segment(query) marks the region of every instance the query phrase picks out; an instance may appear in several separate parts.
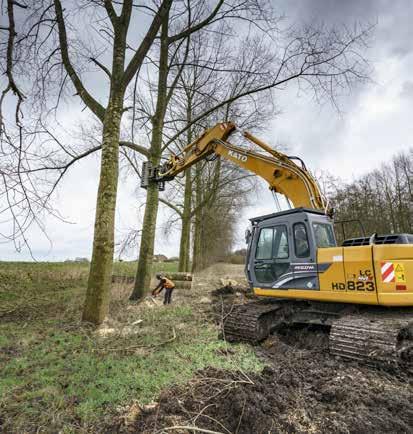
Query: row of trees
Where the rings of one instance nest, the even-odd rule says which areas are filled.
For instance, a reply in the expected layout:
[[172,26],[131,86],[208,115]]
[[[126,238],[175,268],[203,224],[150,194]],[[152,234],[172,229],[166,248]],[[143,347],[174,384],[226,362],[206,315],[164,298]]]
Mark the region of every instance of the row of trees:
[[[2,214],[8,217],[12,230],[5,238],[30,249],[26,231],[35,224],[46,233],[42,217],[46,211],[58,216],[52,199],[62,180],[73,165],[92,154],[99,153],[101,162],[95,221],[93,249],[83,320],[98,324],[102,322],[108,311],[112,265],[114,252],[114,225],[119,172],[124,167],[139,175],[140,160],[147,159],[157,166],[166,152],[176,152],[214,122],[234,119],[246,127],[258,129],[276,112],[275,93],[293,83],[303,91],[311,91],[320,100],[328,98],[334,102],[339,95],[368,77],[369,67],[362,54],[370,29],[329,29],[322,26],[285,27],[271,0],[158,0],[144,2],[99,0],[67,0],[63,8],[61,0],[6,0],[4,11],[8,24],[0,27],[3,80],[0,101],[1,154],[0,171]],[[231,217],[239,206],[232,201],[245,188],[246,176],[217,160],[212,164],[200,163],[171,188],[166,197],[160,200],[157,186],[153,183],[147,190],[143,223],[139,231],[139,259],[132,299],[141,299],[149,285],[159,202],[176,212],[182,227],[180,269],[188,268],[191,225],[195,266],[204,264],[203,252],[211,248],[211,231],[231,226]],[[65,132],[59,123],[68,107],[86,110],[81,131],[76,134]],[[228,225],[221,224],[228,217]]]
[[[399,233],[413,233],[413,148],[394,157],[390,162],[350,183],[344,184],[338,180],[330,179],[329,186],[329,194],[335,209],[336,220],[358,220],[362,222],[367,236],[376,233],[382,234]],[[345,237],[361,236],[361,226],[356,222],[345,223]],[[337,228],[338,235],[342,236],[341,228]]]

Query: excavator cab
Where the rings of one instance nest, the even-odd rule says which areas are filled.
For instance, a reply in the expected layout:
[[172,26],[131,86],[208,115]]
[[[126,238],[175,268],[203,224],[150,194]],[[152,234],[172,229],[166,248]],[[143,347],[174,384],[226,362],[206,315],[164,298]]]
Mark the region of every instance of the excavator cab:
[[406,234],[395,234],[346,239],[339,247],[335,237],[333,220],[321,211],[304,208],[297,208],[286,211],[263,216],[251,219],[252,229],[249,239],[248,252],[245,271],[250,286],[256,295],[277,298],[289,298],[307,300],[389,306],[413,306],[413,288],[411,284],[413,277],[413,236]]
[[249,239],[248,254],[246,265],[246,275],[252,288],[319,290],[320,285],[318,276],[323,264],[317,264],[317,249],[335,247],[337,246],[332,219],[320,211],[304,208],[297,208],[251,219],[252,229]]

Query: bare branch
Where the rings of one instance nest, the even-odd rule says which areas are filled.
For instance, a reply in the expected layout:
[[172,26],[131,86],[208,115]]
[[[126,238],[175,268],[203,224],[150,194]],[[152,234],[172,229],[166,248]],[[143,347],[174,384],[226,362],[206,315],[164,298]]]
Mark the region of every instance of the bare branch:
[[15,124],[20,126],[20,107],[25,97],[18,87],[14,79],[13,73],[15,36],[17,35],[15,28],[14,5],[24,8],[27,7],[12,0],[7,0],[7,10],[9,23],[8,32],[9,32],[7,44],[6,65],[6,74],[8,82],[7,86],[2,92],[0,99],[0,134],[4,128],[4,124],[2,112],[2,108],[4,100],[9,91],[12,91],[17,98],[17,102],[15,112]]
[[75,71],[71,63],[68,50],[68,46],[66,30],[61,3],[60,0],[54,0],[56,18],[58,25],[60,48],[63,63],[68,74],[80,97],[87,107],[102,121],[103,121],[105,114],[105,109],[98,101],[94,99],[84,86],[81,80]]
[[162,22],[163,17],[166,15],[172,3],[172,0],[163,0],[161,5],[158,11],[154,17],[150,26],[138,49],[136,51],[134,55],[126,68],[123,79],[123,85],[125,89],[141,66],[158,32]]
[[111,0],[104,0],[104,5],[108,15],[112,23],[113,27],[116,27],[118,23],[119,17],[117,16]]
[[90,57],[90,60],[98,66],[105,72],[109,79],[111,79],[112,76],[109,70],[100,62],[96,59],[92,57]]
[[219,0],[215,7],[209,16],[197,24],[190,27],[179,33],[168,38],[168,44],[178,41],[180,39],[188,37],[193,33],[198,31],[208,25],[216,16],[224,3],[224,0]]

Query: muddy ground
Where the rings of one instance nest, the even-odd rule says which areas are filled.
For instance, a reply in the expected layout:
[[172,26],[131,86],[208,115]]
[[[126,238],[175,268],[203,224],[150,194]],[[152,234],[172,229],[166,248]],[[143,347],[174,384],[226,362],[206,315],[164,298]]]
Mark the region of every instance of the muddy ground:
[[[207,369],[200,371],[189,383],[164,390],[155,404],[142,408],[134,405],[118,418],[117,422],[105,431],[130,433],[181,433],[204,432],[240,434],[285,433],[413,433],[413,377],[402,372],[397,374],[341,361],[328,354],[328,337],[322,330],[291,329],[272,336],[260,346],[255,347],[256,354],[267,364],[260,374]],[[251,297],[242,285],[231,288],[222,288],[210,294],[212,303],[211,316],[218,322],[220,313],[228,304],[242,302]],[[231,352],[231,344],[226,351]]]
[[[237,374],[214,370],[203,370],[187,385],[166,390],[160,397],[158,406],[143,414],[126,432],[150,433],[173,427],[196,427],[222,433],[283,433],[287,432],[306,433],[334,432],[339,433],[403,433],[412,432],[412,403],[411,388],[402,380],[352,367],[341,368],[312,355],[301,356],[295,361],[290,358],[278,359],[276,364],[266,368],[258,375]],[[174,432],[192,432],[189,428],[174,428]]]

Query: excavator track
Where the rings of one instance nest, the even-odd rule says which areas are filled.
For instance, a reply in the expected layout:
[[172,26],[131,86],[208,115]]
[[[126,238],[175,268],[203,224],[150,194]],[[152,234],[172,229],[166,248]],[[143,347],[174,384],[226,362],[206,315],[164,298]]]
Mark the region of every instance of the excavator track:
[[239,341],[247,342],[255,344],[263,340],[269,335],[271,331],[279,322],[281,317],[280,312],[283,304],[274,302],[271,303],[259,301],[240,305],[233,305],[230,310],[226,315],[223,322],[223,335],[224,339],[230,342]]
[[265,300],[256,301],[240,305],[233,305],[225,317],[223,323],[223,336],[228,342],[240,341],[256,344],[267,338],[271,332],[279,326],[287,326],[295,324],[320,324],[330,328],[329,342],[330,354],[360,363],[382,368],[402,369],[413,374],[413,312],[395,312],[391,314],[377,311],[369,312],[365,310],[356,312],[350,312],[345,309],[341,310],[328,309],[324,311],[316,311],[300,303],[278,299],[273,301]]
[[388,368],[403,368],[409,371],[413,372],[413,317],[407,318],[402,318],[394,316],[388,316],[378,317],[374,315],[348,315],[334,321],[330,331],[330,351],[333,355],[365,364]]

